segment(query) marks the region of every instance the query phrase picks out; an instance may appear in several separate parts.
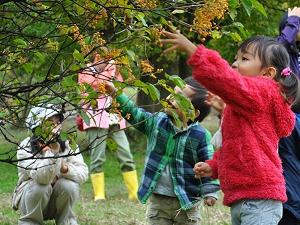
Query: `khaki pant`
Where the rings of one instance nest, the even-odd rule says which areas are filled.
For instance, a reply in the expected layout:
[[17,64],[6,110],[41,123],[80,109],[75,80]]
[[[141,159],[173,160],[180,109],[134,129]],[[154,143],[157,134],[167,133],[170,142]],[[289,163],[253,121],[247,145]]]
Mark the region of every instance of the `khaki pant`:
[[91,153],[90,172],[91,174],[103,172],[103,165],[106,159],[105,153],[106,147],[106,140],[109,136],[114,140],[117,145],[117,150],[116,152],[118,160],[120,164],[121,170],[123,172],[127,172],[135,170],[135,166],[132,154],[131,154],[128,140],[124,130],[119,130],[119,125],[113,125],[108,128],[110,129],[100,128],[90,128],[86,130],[86,131],[90,145]]
[[19,207],[21,214],[18,224],[21,225],[39,225],[43,224],[43,221],[46,220],[55,219],[57,225],[78,225],[74,214],[72,208],[74,204],[79,197],[79,185],[73,181],[61,178],[62,179],[58,179],[54,186],[37,184],[35,181],[30,182],[24,190],[20,203]]
[[175,197],[170,197],[156,194],[152,194],[152,195],[149,199],[149,203],[147,207],[146,215],[147,219],[147,224],[152,225],[200,225],[200,204],[198,204],[192,208],[188,210],[180,210],[180,205],[178,199]]

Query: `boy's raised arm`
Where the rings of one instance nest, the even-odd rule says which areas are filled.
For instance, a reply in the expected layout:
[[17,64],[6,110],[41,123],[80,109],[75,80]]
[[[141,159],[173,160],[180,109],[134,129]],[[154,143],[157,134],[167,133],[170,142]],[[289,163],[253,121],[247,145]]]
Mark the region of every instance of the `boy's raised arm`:
[[[115,97],[116,101],[120,104],[120,110],[123,118],[125,118],[130,124],[134,125],[137,129],[146,134],[150,132],[154,125],[155,121],[155,116],[151,113],[147,112],[143,109],[136,106],[136,105],[128,96],[123,93],[121,93],[121,94]],[[115,96],[116,90],[112,84],[110,83],[106,83],[105,87],[108,92],[111,96]]]

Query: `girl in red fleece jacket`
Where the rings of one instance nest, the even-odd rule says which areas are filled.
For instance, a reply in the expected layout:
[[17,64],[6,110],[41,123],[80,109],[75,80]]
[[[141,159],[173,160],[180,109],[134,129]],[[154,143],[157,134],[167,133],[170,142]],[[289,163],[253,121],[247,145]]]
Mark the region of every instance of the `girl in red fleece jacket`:
[[165,50],[165,52],[177,49],[187,52],[190,57],[188,63],[192,66],[194,78],[202,84],[210,91],[223,99],[226,105],[223,115],[222,130],[222,147],[216,151],[212,160],[197,163],[194,169],[196,176],[210,176],[214,178],[219,178],[222,191],[224,192],[224,204],[231,207],[232,225],[240,225],[272,225],[277,224],[282,215],[282,202],[286,201],[285,185],[281,163],[278,153],[278,142],[281,137],[287,136],[291,133],[295,123],[295,117],[289,106],[296,100],[296,96],[300,94],[298,80],[289,68],[289,56],[284,47],[273,39],[267,37],[259,36],[248,39],[239,48],[234,62],[231,67],[216,51],[210,50],[201,45],[198,48],[184,36],[177,31],[173,33],[164,31],[164,35],[169,38],[161,41],[165,44],[173,44],[173,46]]

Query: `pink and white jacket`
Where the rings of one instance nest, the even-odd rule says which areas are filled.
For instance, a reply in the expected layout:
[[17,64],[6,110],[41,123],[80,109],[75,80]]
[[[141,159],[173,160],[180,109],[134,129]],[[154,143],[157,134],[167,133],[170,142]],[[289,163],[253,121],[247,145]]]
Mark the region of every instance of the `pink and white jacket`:
[[[86,112],[90,119],[90,124],[83,123],[83,129],[85,130],[89,128],[95,127],[102,128],[109,128],[111,120],[112,114],[109,113],[104,109],[110,106],[111,102],[111,97],[102,95],[98,97],[97,102],[97,109],[92,109],[90,105],[85,105]],[[113,60],[111,60],[104,69],[101,73],[97,73],[87,70],[81,72],[78,76],[78,81],[80,84],[85,83],[90,84],[96,91],[100,85],[104,80],[114,79],[115,75],[117,80],[122,81],[122,77],[118,73],[116,77],[117,70],[116,66]],[[124,129],[126,126],[126,120],[120,117],[118,122],[120,129]]]

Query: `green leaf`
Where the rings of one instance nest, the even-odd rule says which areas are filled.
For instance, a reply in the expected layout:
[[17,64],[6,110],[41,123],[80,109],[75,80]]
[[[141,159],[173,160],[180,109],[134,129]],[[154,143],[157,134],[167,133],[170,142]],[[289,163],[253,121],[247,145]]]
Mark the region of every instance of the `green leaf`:
[[173,11],[172,10],[172,14],[181,14],[186,12],[183,10],[177,9]]
[[163,25],[168,25],[169,23],[165,18],[161,17],[160,20],[160,24]]
[[150,96],[153,101],[159,100],[160,98],[160,93],[158,89],[152,84],[148,84],[147,88],[149,92]]
[[253,8],[254,8],[260,13],[267,18],[268,16],[263,5],[259,2],[256,0],[252,0]]
[[76,79],[75,80],[76,75],[71,75],[64,77],[64,78],[61,83],[62,86],[66,88],[69,87],[79,86],[77,85],[79,84],[75,81]]
[[74,59],[82,63],[85,61],[85,60],[81,53],[76,49],[75,49],[73,53],[73,55]]
[[169,107],[169,103],[168,102],[164,100],[160,100],[161,105],[165,108]]
[[253,6],[252,4],[252,0],[241,0],[243,6],[245,10],[249,17],[251,15],[251,11]]
[[138,20],[142,22],[142,23],[145,27],[149,27],[148,26],[146,22],[144,17],[145,17],[144,13],[138,12],[136,16],[135,16]]
[[82,110],[79,110],[79,114],[85,123],[89,126],[90,124],[90,119],[86,112]]
[[26,73],[31,74],[33,71],[33,64],[31,63],[26,63],[24,64],[23,65],[24,70],[25,68]]
[[229,32],[229,36],[236,42],[241,42],[242,40],[242,39],[239,34],[235,32],[231,32],[230,34]]
[[146,87],[141,88],[141,89],[147,96],[149,93],[148,88]]
[[175,100],[179,107],[183,112],[188,120],[194,120],[195,116],[195,111],[193,106],[190,100],[181,94],[174,93],[174,96]]
[[111,138],[107,138],[106,141],[107,145],[109,149],[109,150],[114,151],[116,151],[118,149],[118,145],[115,140],[114,140]]
[[22,47],[23,48],[27,46],[27,42],[22,39],[18,38],[19,39],[14,39],[14,41],[13,41],[18,47]]
[[241,23],[239,22],[235,22],[233,23],[229,26],[239,27],[243,27],[245,26]]
[[239,1],[240,0],[228,0],[229,7],[230,9],[234,9],[238,7]]
[[230,10],[229,14],[230,18],[234,21],[237,15],[237,10],[233,9],[234,10]]
[[175,85],[182,89],[184,88],[186,84],[180,77],[176,75],[171,75],[173,76],[169,76],[169,80],[173,82]]
[[40,63],[44,63],[46,58],[46,57],[43,53],[39,52],[35,52],[34,54],[38,59],[40,62]]
[[211,33],[211,37],[214,39],[220,39],[222,37],[222,33],[221,32],[217,30],[213,30]]
[[62,141],[66,141],[68,138],[68,133],[64,131],[61,131],[60,136],[60,137]]
[[78,15],[83,15],[84,14],[86,10],[81,6],[78,4],[74,4]]
[[72,64],[70,67],[70,70],[73,71],[77,71],[81,69],[81,67],[80,66],[76,64]]
[[135,61],[136,57],[135,53],[134,52],[130,50],[126,50],[128,56],[134,61]]
[[146,84],[140,80],[135,80],[133,84],[134,86],[142,88],[143,87],[147,87],[147,84]]

